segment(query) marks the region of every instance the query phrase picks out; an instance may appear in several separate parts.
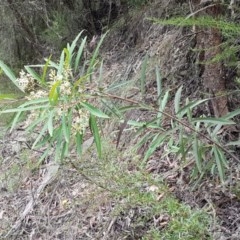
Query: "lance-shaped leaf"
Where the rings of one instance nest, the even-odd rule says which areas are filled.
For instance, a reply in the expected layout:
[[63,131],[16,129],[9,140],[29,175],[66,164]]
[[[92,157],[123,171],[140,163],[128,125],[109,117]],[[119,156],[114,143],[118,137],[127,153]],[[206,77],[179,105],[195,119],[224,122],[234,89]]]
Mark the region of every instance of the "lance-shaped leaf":
[[90,128],[91,130],[93,135],[97,150],[99,158],[101,158],[102,154],[101,145],[101,140],[98,127],[97,124],[95,116],[91,115],[90,116],[89,122]]
[[59,96],[59,92],[58,88],[61,83],[61,81],[56,81],[52,86],[50,91],[49,94],[49,100],[52,105],[55,105],[58,101]]
[[97,108],[86,102],[81,102],[80,104],[93,115],[101,118],[108,118],[110,117]]
[[32,67],[26,66],[25,67],[26,71],[35,79],[39,82],[41,83],[41,78],[38,73],[31,68]]
[[219,124],[228,125],[232,125],[236,123],[234,122],[233,121],[222,118],[196,118],[191,122],[199,122],[213,124]]
[[8,78],[12,81],[15,86],[16,86],[22,93],[23,91],[19,86],[16,81],[17,78],[16,77],[12,70],[3,62],[0,60],[0,67]]
[[74,71],[77,72],[79,65],[82,55],[84,47],[86,43],[87,37],[85,37],[82,41],[78,51],[77,54],[75,61],[74,67]]

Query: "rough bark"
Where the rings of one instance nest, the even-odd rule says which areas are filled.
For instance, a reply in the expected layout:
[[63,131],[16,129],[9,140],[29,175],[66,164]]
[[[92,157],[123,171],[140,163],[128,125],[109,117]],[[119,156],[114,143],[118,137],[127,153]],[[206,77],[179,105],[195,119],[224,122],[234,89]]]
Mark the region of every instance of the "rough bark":
[[[217,28],[206,27],[199,29],[196,37],[197,39],[197,48],[202,49],[200,62],[205,65],[203,70],[202,79],[204,86],[209,93],[212,98],[212,106],[215,117],[220,117],[228,113],[227,101],[225,83],[225,79],[222,62],[218,61],[218,62],[212,60],[214,57],[221,53],[221,48],[222,38],[220,29]],[[199,12],[199,15],[204,16],[210,16],[214,18],[218,18],[222,13],[221,4],[219,3],[212,4],[210,0],[211,6],[208,7],[204,10]],[[195,10],[200,9],[204,7],[201,3],[203,1],[194,1]]]

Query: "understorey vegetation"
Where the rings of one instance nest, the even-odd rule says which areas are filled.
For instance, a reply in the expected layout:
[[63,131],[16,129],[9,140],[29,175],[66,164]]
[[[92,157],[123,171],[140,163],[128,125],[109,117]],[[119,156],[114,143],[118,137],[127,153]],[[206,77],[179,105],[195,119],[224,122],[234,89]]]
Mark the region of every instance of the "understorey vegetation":
[[[70,40],[63,41],[63,36],[68,28],[67,13],[57,8],[51,16],[51,28],[47,28],[38,36],[33,34],[31,26],[26,24],[25,16],[19,14],[12,1],[6,1],[14,16],[19,19],[32,48],[40,54],[31,64],[25,64],[21,69],[6,58],[0,61],[1,77],[11,83],[12,91],[0,92],[0,116],[5,119],[0,126],[6,133],[2,134],[0,163],[3,169],[0,173],[1,189],[10,205],[0,209],[0,217],[2,221],[0,236],[4,238],[38,239],[48,236],[52,239],[209,239],[218,239],[223,236],[239,237],[238,222],[233,220],[239,204],[239,120],[240,110],[237,99],[239,94],[238,72],[239,64],[239,46],[238,39],[240,32],[237,19],[239,10],[236,2],[211,2],[193,1],[178,3],[182,8],[190,10],[188,16],[168,16],[171,6],[166,2],[162,18],[150,17],[141,21],[142,11],[159,7],[157,1],[113,1],[109,4],[96,6],[88,1],[78,1],[60,2],[71,11],[76,8],[85,10],[89,17],[89,35],[83,30]],[[147,29],[144,33],[151,32],[152,39],[157,31],[162,32],[162,42],[154,49],[155,42],[146,47],[143,37],[127,24],[124,17]],[[138,50],[139,45],[144,46],[131,65],[121,54],[121,50],[130,53]],[[124,31],[131,31],[123,43],[111,44],[110,40],[123,38]],[[224,213],[229,203],[235,214],[224,219]],[[49,12],[45,12],[42,25],[50,24]],[[40,47],[48,47],[52,50],[44,57]],[[185,62],[181,65],[177,55],[184,53]],[[10,212],[18,211],[18,219],[10,217]],[[16,201],[17,193],[22,195],[22,202]],[[226,80],[231,78],[231,86],[226,87]],[[224,225],[231,226],[228,232],[222,229]],[[33,4],[32,8],[36,11],[39,3]],[[50,47],[54,42],[58,45],[56,49]],[[108,13],[108,18],[102,17],[104,12]],[[109,49],[117,54],[112,57]],[[45,42],[45,46],[40,44],[42,38]],[[122,66],[128,67],[118,73]],[[126,5],[127,12],[121,13]],[[225,6],[229,11],[223,12]],[[167,67],[171,65],[172,73]],[[46,7],[49,3],[43,1]],[[101,36],[96,35],[100,30]]]

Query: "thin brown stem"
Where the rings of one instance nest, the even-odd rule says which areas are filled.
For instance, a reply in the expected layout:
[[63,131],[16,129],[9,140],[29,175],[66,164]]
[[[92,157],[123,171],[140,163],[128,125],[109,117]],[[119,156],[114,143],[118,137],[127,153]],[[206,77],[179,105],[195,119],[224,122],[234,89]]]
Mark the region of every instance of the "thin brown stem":
[[174,116],[163,111],[161,111],[155,107],[151,106],[146,106],[146,105],[135,100],[123,98],[115,95],[104,93],[100,93],[101,94],[100,96],[116,99],[120,100],[134,104],[138,105],[144,109],[147,109],[157,113],[161,113],[165,116],[175,121],[193,132],[207,140],[214,145],[218,147],[223,151],[233,158],[235,160],[240,163],[240,161],[237,156],[236,156],[229,151],[221,145],[213,140],[209,137],[202,133],[194,129],[194,128],[187,124],[183,122]]

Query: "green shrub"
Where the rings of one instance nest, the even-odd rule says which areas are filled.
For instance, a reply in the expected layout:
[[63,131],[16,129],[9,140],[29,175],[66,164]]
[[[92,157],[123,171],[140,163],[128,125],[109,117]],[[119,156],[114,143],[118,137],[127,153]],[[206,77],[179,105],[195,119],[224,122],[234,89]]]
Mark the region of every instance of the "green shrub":
[[[81,154],[83,138],[89,127],[94,137],[99,157],[101,157],[101,141],[97,122],[97,118],[109,118],[101,110],[93,106],[90,102],[98,90],[96,85],[92,84],[90,80],[93,73],[98,63],[97,55],[104,36],[102,38],[89,60],[84,58],[83,54],[85,50],[86,41],[86,37],[82,39],[81,38],[81,32],[72,43],[67,45],[61,53],[60,59],[57,63],[47,59],[45,65],[25,66],[25,71],[21,70],[19,78],[16,78],[13,72],[1,61],[0,66],[9,78],[21,91],[26,93],[26,102],[16,108],[0,111],[0,114],[16,112],[16,114],[12,123],[11,130],[13,130],[23,113],[29,112],[25,124],[26,131],[38,133],[32,145],[32,148],[45,146],[46,150],[39,162],[41,162],[54,147],[55,157],[56,161],[62,160],[68,155],[71,144],[75,144],[78,153]],[[37,67],[42,69],[42,75],[40,75],[33,69]],[[81,43],[77,51],[77,42],[81,39]]]

